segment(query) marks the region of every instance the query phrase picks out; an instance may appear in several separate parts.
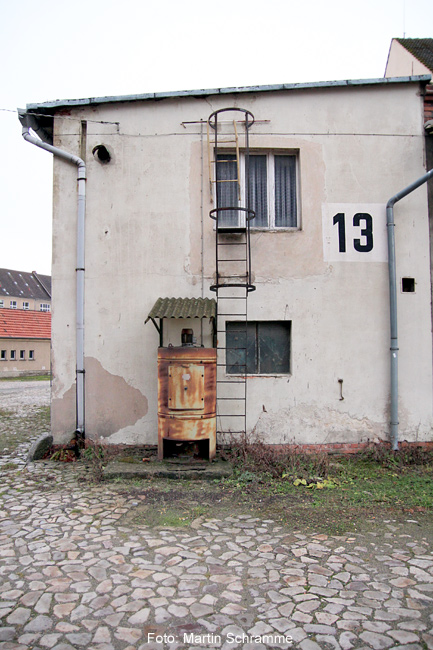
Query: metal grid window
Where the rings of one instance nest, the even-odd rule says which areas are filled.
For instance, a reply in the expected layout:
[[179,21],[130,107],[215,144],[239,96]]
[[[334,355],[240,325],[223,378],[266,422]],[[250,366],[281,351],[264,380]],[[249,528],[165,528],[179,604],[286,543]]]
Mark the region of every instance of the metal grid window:
[[41,303],[40,306],[40,311],[45,312],[50,312],[51,308],[50,304],[48,303]]
[[226,326],[226,373],[231,374],[290,374],[291,368],[290,360],[291,352],[291,321],[250,321],[246,324],[243,322],[227,321]]
[[13,309],[17,309],[17,301],[13,300],[11,300],[10,303],[10,308]]

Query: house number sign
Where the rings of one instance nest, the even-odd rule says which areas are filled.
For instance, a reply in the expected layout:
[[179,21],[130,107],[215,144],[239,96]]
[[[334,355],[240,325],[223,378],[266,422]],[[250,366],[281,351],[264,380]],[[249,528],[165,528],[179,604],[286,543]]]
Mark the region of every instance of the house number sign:
[[324,259],[329,262],[360,262],[364,261],[379,262],[387,262],[386,206],[382,204],[324,204],[322,211],[323,241]]

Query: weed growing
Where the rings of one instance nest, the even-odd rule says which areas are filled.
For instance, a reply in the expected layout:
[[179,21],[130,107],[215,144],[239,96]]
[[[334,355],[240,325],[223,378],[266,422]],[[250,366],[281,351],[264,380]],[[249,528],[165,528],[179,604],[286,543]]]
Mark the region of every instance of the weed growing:
[[108,456],[108,452],[107,447],[99,442],[96,442],[90,439],[86,439],[85,443],[85,447],[81,454],[84,460],[87,461],[92,477],[95,482],[100,482],[104,479],[103,472]]
[[392,469],[400,469],[412,466],[425,466],[429,465],[433,466],[433,449],[427,449],[419,445],[408,445],[402,444],[397,451],[391,450],[388,445],[381,443],[370,443],[366,449],[359,454],[360,459],[367,461],[374,462],[384,467]]
[[233,463],[236,468],[242,467],[241,473],[243,481],[250,482],[257,479],[257,475],[264,475],[271,479],[293,478],[309,479],[313,477],[327,478],[329,471],[329,456],[323,452],[307,453],[298,447],[282,448],[266,445],[261,441],[249,442],[245,439],[233,441],[229,448],[223,449],[221,454],[224,459]]

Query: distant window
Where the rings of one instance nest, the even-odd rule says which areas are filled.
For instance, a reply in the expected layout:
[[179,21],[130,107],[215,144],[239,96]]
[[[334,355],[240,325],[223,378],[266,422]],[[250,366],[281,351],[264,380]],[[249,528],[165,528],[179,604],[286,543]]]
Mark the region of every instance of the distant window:
[[0,307],[4,307],[4,300],[2,299],[0,299]]
[[17,301],[13,300],[11,300],[10,303],[10,308],[13,309],[17,309]]
[[291,327],[291,321],[262,321],[237,322],[227,321],[226,326],[226,371],[230,374],[290,374]]
[[25,360],[25,350],[20,350],[20,357],[19,355],[20,360]]
[[10,353],[10,360],[15,360],[16,358],[16,350],[11,350]]
[[6,360],[7,357],[6,356],[7,351],[3,349],[0,352],[0,360]]
[[23,310],[28,310],[30,309],[30,305],[29,302],[23,302]]
[[29,357],[28,355],[29,360],[34,360],[35,356],[34,354],[34,350],[29,350]]
[[50,308],[50,304],[46,303],[41,303],[40,306],[40,311],[45,312],[50,312],[51,306]]

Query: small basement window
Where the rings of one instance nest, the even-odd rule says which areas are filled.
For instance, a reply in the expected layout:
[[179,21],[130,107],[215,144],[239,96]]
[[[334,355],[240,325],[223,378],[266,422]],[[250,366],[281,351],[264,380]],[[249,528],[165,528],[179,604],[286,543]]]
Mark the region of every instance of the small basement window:
[[4,349],[3,348],[0,352],[0,360],[6,360],[7,358],[7,351]]
[[25,350],[20,350],[20,360],[25,360]]
[[402,280],[402,292],[407,293],[414,293],[415,291],[415,278],[409,277],[403,277]]
[[34,360],[35,358],[34,350],[29,350],[29,360]]
[[10,353],[10,360],[16,360],[16,350],[11,350]]
[[291,321],[258,321],[240,322],[228,321],[226,325],[226,373],[231,374],[290,374],[291,337]]

